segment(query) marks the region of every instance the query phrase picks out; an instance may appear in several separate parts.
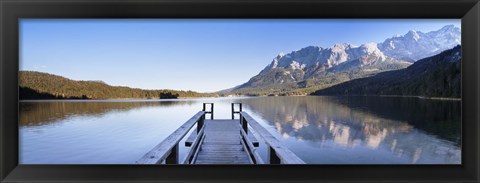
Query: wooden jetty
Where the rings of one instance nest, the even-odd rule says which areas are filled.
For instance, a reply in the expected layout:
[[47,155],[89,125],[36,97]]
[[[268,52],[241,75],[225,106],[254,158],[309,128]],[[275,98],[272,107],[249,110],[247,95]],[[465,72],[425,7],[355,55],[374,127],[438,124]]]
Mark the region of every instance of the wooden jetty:
[[[306,163],[283,145],[263,127],[248,114],[242,111],[242,103],[232,103],[232,119],[214,119],[213,116],[214,103],[203,103],[203,110],[197,113],[159,144],[137,161],[136,164],[304,164]],[[266,161],[261,158],[257,151],[259,143],[254,134],[261,138],[268,147],[268,160]],[[188,147],[186,156],[183,160],[179,161],[179,146],[181,141],[195,125],[196,129],[191,132],[184,145]],[[210,115],[210,119],[205,118],[208,113]],[[235,114],[238,114],[239,119],[235,119]],[[238,111],[235,110],[235,106],[238,106]],[[210,110],[206,111],[209,104]]]

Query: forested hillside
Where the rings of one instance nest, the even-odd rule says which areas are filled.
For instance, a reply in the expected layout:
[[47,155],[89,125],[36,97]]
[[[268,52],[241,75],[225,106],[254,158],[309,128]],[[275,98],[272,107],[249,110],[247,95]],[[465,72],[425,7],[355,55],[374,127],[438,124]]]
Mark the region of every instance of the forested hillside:
[[321,90],[314,92],[313,95],[394,95],[415,96],[436,97],[461,98],[461,46],[456,47],[443,52],[437,55],[420,60],[405,69],[380,73],[374,76],[365,78],[358,79],[346,82]]
[[99,99],[124,99],[131,98],[142,99],[146,98],[150,99],[167,98],[190,97],[206,97],[213,96],[213,94],[205,93],[201,93],[190,91],[164,90],[147,90],[118,86],[111,86],[101,81],[76,81],[63,77],[46,73],[31,71],[20,71],[19,76],[19,91],[20,99]]

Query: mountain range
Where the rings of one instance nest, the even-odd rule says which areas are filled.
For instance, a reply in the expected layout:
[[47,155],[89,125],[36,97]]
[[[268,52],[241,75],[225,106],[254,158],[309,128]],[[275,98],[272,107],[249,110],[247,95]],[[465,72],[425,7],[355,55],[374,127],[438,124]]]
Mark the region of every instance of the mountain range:
[[215,93],[202,93],[190,91],[168,90],[147,90],[118,86],[112,86],[100,81],[77,81],[51,74],[32,71],[19,71],[19,85],[20,99],[105,99],[203,97],[225,96],[233,94],[246,95],[304,95],[308,94],[317,95],[403,95],[437,97],[459,98],[461,94],[461,73],[460,68],[461,62],[460,29],[450,24],[438,30],[425,33],[411,30],[402,36],[394,36],[379,43],[366,43],[359,46],[346,43],[336,44],[327,48],[312,46],[305,47],[287,54],[281,53],[277,56],[262,70],[245,83],[233,88]]
[[352,80],[324,89],[314,92],[313,95],[391,95],[414,96],[423,96],[445,98],[461,98],[461,46],[457,46],[453,48],[440,53],[436,55],[419,60],[407,68],[398,70],[383,72],[374,76]]
[[258,74],[245,83],[226,91],[234,93],[258,95],[273,94],[305,94],[336,85],[337,84],[355,79],[373,76],[379,73],[388,71],[404,69],[421,59],[435,55],[452,48],[460,44],[461,36],[460,28],[455,27],[452,25],[447,25],[438,30],[425,33],[418,31],[411,30],[402,36],[397,35],[387,39],[379,43],[367,43],[357,46],[347,43],[336,44],[328,48],[324,48],[316,46],[310,46],[291,52],[287,54],[281,53],[277,56]]

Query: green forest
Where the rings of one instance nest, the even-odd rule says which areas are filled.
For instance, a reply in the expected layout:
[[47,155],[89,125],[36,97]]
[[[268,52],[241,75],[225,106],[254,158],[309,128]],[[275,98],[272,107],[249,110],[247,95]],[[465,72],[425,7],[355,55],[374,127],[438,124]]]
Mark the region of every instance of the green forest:
[[157,99],[176,98],[199,97],[214,97],[216,94],[208,93],[201,93],[192,91],[166,90],[148,90],[118,86],[111,86],[101,81],[78,81],[51,74],[33,71],[19,71],[19,91],[20,99],[99,99]]

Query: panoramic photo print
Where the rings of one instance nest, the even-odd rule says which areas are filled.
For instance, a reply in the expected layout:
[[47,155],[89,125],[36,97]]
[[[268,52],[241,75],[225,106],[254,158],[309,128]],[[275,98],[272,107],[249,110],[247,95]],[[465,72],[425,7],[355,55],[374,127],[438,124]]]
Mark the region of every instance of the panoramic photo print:
[[462,164],[461,95],[461,19],[199,19],[20,19],[19,108],[19,164],[326,164]]

